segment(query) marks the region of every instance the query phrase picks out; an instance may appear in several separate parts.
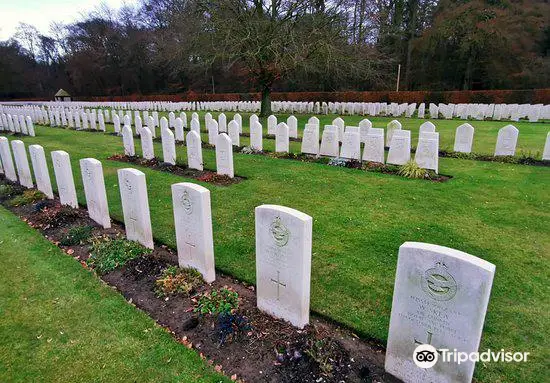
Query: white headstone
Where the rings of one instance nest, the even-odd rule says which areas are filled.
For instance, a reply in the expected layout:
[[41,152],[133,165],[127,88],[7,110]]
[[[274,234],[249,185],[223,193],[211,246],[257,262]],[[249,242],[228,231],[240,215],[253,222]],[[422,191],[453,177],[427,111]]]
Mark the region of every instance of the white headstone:
[[127,240],[136,241],[149,248],[153,249],[154,247],[150,218],[149,206],[145,174],[138,170],[130,168],[118,169],[118,175],[126,233]]
[[[443,361],[443,350],[469,353],[478,351],[486,311],[489,300],[495,268],[493,264],[463,252],[449,248],[425,243],[407,242],[400,246],[396,273],[385,363],[385,370],[406,382],[471,382],[475,366],[474,362],[466,361],[460,363]],[[419,368],[412,359],[416,348],[421,344],[428,344],[438,350],[432,353],[438,359],[432,368]]]
[[[172,194],[175,225],[178,254],[178,262],[180,267],[190,267],[195,269],[200,272],[207,283],[212,283],[215,279],[215,268],[212,225],[210,195],[209,190],[199,185],[188,183],[172,184]],[[229,145],[231,148],[231,141]]]
[[363,161],[373,162],[384,163],[384,128],[370,128],[366,136],[365,141],[365,145],[362,157]]
[[12,158],[11,151],[8,139],[5,137],[0,137],[0,157],[6,178],[13,182],[17,182],[17,176]]
[[71,164],[69,154],[64,151],[53,151],[51,154],[56,182],[61,204],[70,206],[77,209],[78,204]]
[[402,126],[400,122],[396,120],[392,120],[387,124],[386,139],[386,144],[391,147],[391,140],[395,131],[397,130],[401,130]]
[[27,132],[29,136],[34,137],[35,135],[34,124],[33,126],[32,118],[29,116],[27,116],[26,119]]
[[287,124],[289,128],[289,137],[296,138],[298,137],[298,122],[296,117],[292,115],[287,118]]
[[203,170],[202,150],[200,136],[196,131],[192,130],[187,135],[187,146],[188,166],[189,168],[199,170]]
[[542,158],[544,160],[550,160],[550,131],[547,135]]
[[311,276],[312,222],[312,218],[304,213],[287,207],[272,205],[263,205],[255,208],[256,244],[256,267],[257,305],[259,309],[274,316],[288,321],[297,327],[302,328],[309,323],[310,282]]
[[388,154],[387,161],[388,164],[403,165],[408,162],[410,158],[411,138],[409,130],[404,130],[398,129],[393,132],[392,140]]
[[156,129],[153,117],[149,116],[146,120],[147,122],[147,126],[149,129],[153,138],[153,140],[156,136]]
[[29,146],[29,152],[36,182],[38,190],[45,194],[50,200],[54,198],[49,171],[43,147],[35,144]]
[[174,112],[170,111],[168,115],[168,119],[169,127],[175,127],[175,116]]
[[141,140],[142,152],[143,158],[147,160],[151,160],[155,158],[153,140],[151,132],[148,127],[144,126],[146,127],[142,127],[141,134]]
[[515,126],[511,125],[507,125],[499,130],[498,134],[496,147],[495,152],[495,156],[511,156],[515,155],[516,148],[519,131]]
[[319,126],[320,125],[320,121],[319,120],[316,116],[313,116],[308,119],[308,124],[315,124]]
[[[216,145],[216,162],[217,174],[226,175],[233,179],[234,176],[234,166],[233,159],[232,140],[226,133],[222,133],[218,135]],[[238,126],[235,127],[238,129]]]
[[457,127],[455,135],[454,150],[456,152],[471,153],[473,141],[474,133],[474,127],[468,123],[464,123]]
[[81,172],[89,217],[104,228],[110,228],[111,224],[105,186],[102,165],[100,161],[92,158],[80,159]]
[[340,153],[340,157],[348,159],[361,160],[361,154],[360,147],[361,149],[360,133],[359,128],[352,129],[351,130],[349,126],[344,133],[341,150]]
[[250,119],[251,123],[250,124],[250,144],[251,148],[255,150],[262,151],[263,149],[263,130],[262,126],[258,120],[257,116],[255,121],[254,122],[252,116]]
[[225,114],[224,113],[220,113],[218,116],[218,122],[219,132],[227,132],[227,119]]
[[141,117],[138,115],[136,115],[134,119],[134,121],[136,133],[139,137],[141,135],[141,131],[143,127],[143,125]]
[[174,129],[175,127],[175,137],[176,141],[181,142],[185,141],[185,135],[183,121],[180,117],[176,117],[178,118],[175,118],[175,124]]
[[319,124],[311,124],[307,123],[305,126],[302,139],[301,152],[303,153],[315,155],[319,154]]
[[276,132],[276,147],[275,151],[278,152],[289,152],[289,129],[287,124],[283,122],[283,123],[278,124]]
[[343,139],[344,132],[345,128],[345,124],[344,120],[340,117],[336,117],[332,122],[332,125],[337,127],[337,138],[340,143]]
[[233,116],[233,120],[238,124],[239,128],[239,133],[242,133],[242,116],[238,113],[237,113]]
[[432,122],[428,121],[427,121],[420,125],[419,130],[419,136],[423,133],[428,132],[432,133],[436,131],[436,127]]
[[12,140],[11,143],[17,171],[19,179],[19,183],[23,186],[27,188],[33,188],[34,186],[27,156],[25,145],[22,140]]
[[125,155],[128,156],[135,156],[135,151],[133,135],[132,129],[129,126],[125,125],[122,130],[123,143]]
[[100,112],[97,116],[98,120],[99,130],[105,132],[106,130],[105,123],[104,114]]
[[270,135],[274,135],[276,134],[277,126],[277,117],[273,115],[271,115],[267,118],[267,122],[268,134]]
[[174,134],[172,132],[168,127],[164,128],[161,128],[162,147],[163,153],[163,162],[168,163],[172,165],[176,165],[176,151]]
[[367,135],[369,131],[372,127],[372,125],[371,121],[367,119],[364,119],[359,122],[360,134],[361,142],[365,142]]
[[200,137],[200,123],[198,119],[192,119],[190,125],[190,130],[193,131],[197,132],[199,135]]
[[234,120],[233,120],[229,122],[228,127],[229,138],[231,139],[233,145],[236,146],[240,146],[240,135],[238,123]]
[[120,123],[120,119],[118,115],[114,113],[113,118],[114,132],[118,134],[120,134],[121,130]]
[[425,132],[420,135],[415,155],[415,161],[421,168],[434,170],[438,174],[439,137],[439,133],[435,132]]
[[206,126],[208,131],[208,140],[209,144],[214,146],[216,145],[216,141],[219,133],[218,128],[218,123],[215,119],[210,119],[206,122]]
[[339,128],[335,126],[331,125],[326,125],[323,130],[320,151],[320,155],[325,156],[334,157],[338,157],[339,153],[339,145],[338,134]]

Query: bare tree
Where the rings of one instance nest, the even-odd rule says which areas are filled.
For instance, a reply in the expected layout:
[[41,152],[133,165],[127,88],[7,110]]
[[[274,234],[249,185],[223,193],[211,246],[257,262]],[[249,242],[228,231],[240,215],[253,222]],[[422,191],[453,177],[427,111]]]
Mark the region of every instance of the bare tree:
[[228,68],[237,65],[242,65],[253,79],[262,95],[261,102],[261,116],[271,113],[270,96],[274,83],[297,69],[314,72],[323,71],[329,75],[364,61],[348,49],[345,20],[340,11],[340,2],[327,3],[322,1],[300,0],[296,1],[276,0],[271,1],[257,0],[202,0],[199,7],[204,19],[204,29],[203,38],[209,39],[209,49],[203,52],[212,62],[219,60]]

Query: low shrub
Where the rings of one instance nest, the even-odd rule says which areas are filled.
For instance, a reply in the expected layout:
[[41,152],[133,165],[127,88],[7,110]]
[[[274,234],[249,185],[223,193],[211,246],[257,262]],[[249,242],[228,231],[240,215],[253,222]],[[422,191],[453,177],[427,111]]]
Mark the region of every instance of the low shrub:
[[401,166],[398,172],[398,174],[404,177],[413,179],[417,179],[426,178],[427,172],[427,171],[419,166],[418,165],[415,161],[411,160],[406,163],[406,164]]
[[194,312],[200,313],[202,315],[210,314],[211,315],[216,315],[224,313],[229,314],[238,309],[239,303],[239,298],[238,293],[228,288],[225,287],[218,290],[214,290],[208,293],[203,294],[198,300]]
[[78,245],[85,242],[90,238],[92,234],[93,228],[92,226],[79,226],[70,229],[66,235],[61,239],[60,244],[63,246],[71,246]]
[[46,198],[46,196],[41,192],[35,189],[30,189],[23,192],[23,194],[16,196],[11,199],[7,201],[7,204],[14,207],[21,206],[37,202]]
[[92,240],[92,247],[90,252],[90,256],[87,261],[87,264],[101,274],[104,274],[124,265],[128,261],[143,255],[149,254],[153,251],[136,242],[127,240],[122,238],[97,237]]
[[180,268],[176,266],[170,266],[163,270],[161,277],[155,281],[155,294],[160,297],[178,294],[180,294],[188,296],[204,283],[202,276],[197,270],[190,268]]

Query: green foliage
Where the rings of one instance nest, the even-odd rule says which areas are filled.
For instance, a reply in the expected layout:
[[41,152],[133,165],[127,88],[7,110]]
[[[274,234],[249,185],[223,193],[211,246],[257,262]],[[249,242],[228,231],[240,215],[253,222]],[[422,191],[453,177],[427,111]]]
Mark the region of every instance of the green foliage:
[[24,190],[23,194],[17,196],[7,201],[7,205],[15,207],[34,203],[47,197],[41,192],[35,189]]
[[176,266],[170,266],[163,270],[161,277],[155,281],[155,294],[160,297],[177,294],[181,294],[187,296],[197,289],[198,287],[204,283],[202,276],[198,271],[192,268],[180,268]]
[[220,288],[204,294],[200,297],[194,310],[194,311],[203,315],[207,314],[216,315],[224,313],[229,314],[238,308],[239,304],[239,298],[238,293],[228,288]]
[[497,156],[486,154],[457,152],[446,150],[440,150],[440,157],[444,157],[464,159],[480,161],[485,161],[525,165],[548,166],[548,161],[540,160],[541,154],[539,151],[534,152],[521,150],[517,156]]
[[409,160],[405,165],[401,166],[398,172],[398,174],[407,178],[416,179],[426,178],[427,172],[426,170],[418,166],[418,164],[413,160]]
[[74,227],[70,229],[66,235],[61,239],[60,244],[63,246],[69,246],[78,245],[88,240],[92,234],[93,228],[92,226],[77,226],[79,227]]
[[0,198],[9,198],[15,193],[15,189],[11,185],[7,184],[4,184],[0,185]]
[[98,273],[103,274],[122,266],[130,260],[146,254],[150,254],[152,250],[147,248],[136,242],[120,238],[99,237],[92,240],[92,247],[90,252],[90,256],[87,261],[87,264],[95,269]]

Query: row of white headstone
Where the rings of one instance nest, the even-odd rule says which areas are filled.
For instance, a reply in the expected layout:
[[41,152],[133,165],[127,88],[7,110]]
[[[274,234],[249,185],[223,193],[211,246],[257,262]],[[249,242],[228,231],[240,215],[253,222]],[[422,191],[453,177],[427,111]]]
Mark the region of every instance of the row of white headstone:
[[[476,257],[450,248],[423,243],[407,242],[400,247],[395,282],[386,356],[386,370],[406,382],[437,381],[453,381],[470,382],[476,363],[469,361],[461,363],[440,363],[429,369],[418,368],[412,361],[414,350],[419,344],[428,344],[440,349],[457,350],[468,353],[478,350],[495,270],[495,265]],[[255,220],[257,305],[260,310],[288,321],[300,329],[309,323],[313,219],[309,215],[287,207],[263,204],[255,209]],[[210,191],[204,187],[189,183],[172,184],[172,195],[179,265],[197,269],[209,283],[215,280],[215,268]],[[154,248],[145,174],[135,169],[128,168],[117,170],[127,238],[150,248]],[[90,218],[106,229],[111,225],[101,162],[88,158],[79,161]],[[4,166],[2,171],[9,180],[18,181],[27,188],[34,187],[24,143],[18,139],[11,142],[15,159],[17,175],[12,162],[9,141],[4,137],[0,137],[0,157]],[[61,204],[77,207],[76,193],[69,154],[55,150],[51,153]],[[29,150],[38,189],[52,199],[53,195],[44,149],[39,145],[30,145]]]
[[[216,161],[216,170],[217,174],[234,178],[234,173],[233,150],[231,138],[225,133],[215,135]],[[187,133],[186,139],[187,157],[187,164],[190,169],[195,169],[200,171],[204,170],[202,151],[202,143],[200,134],[196,130],[192,130]],[[164,116],[161,120],[161,135],[163,158],[163,162],[172,165],[176,165],[176,139],[173,132],[167,126]],[[143,158],[147,160],[151,160],[155,158],[153,142],[153,135],[149,127],[144,126],[140,128],[140,138]],[[136,156],[133,130],[129,125],[125,125],[122,129],[122,136],[125,156]],[[183,131],[180,136],[184,138]]]
[[[452,104],[438,104],[412,103],[354,102],[305,102],[273,101],[271,105],[274,113],[297,113],[383,116],[404,117],[413,117],[424,118],[428,116],[432,119],[442,118],[447,119],[457,118],[483,120],[488,118],[499,121],[504,120],[518,121],[522,119],[532,122],[550,119],[550,105],[538,104]],[[0,105],[0,113],[3,108],[23,108],[36,107],[57,108],[61,107],[76,108],[103,108],[166,111],[227,111],[256,113],[260,111],[261,102],[251,101],[227,101],[195,102],[146,101],[142,102],[29,102],[21,106],[15,106],[19,103],[6,103],[5,106]]]
[[8,131],[14,133],[19,133],[24,135],[35,136],[35,132],[33,122],[31,116],[25,116],[24,114],[14,115],[2,113],[0,116],[0,131]]

